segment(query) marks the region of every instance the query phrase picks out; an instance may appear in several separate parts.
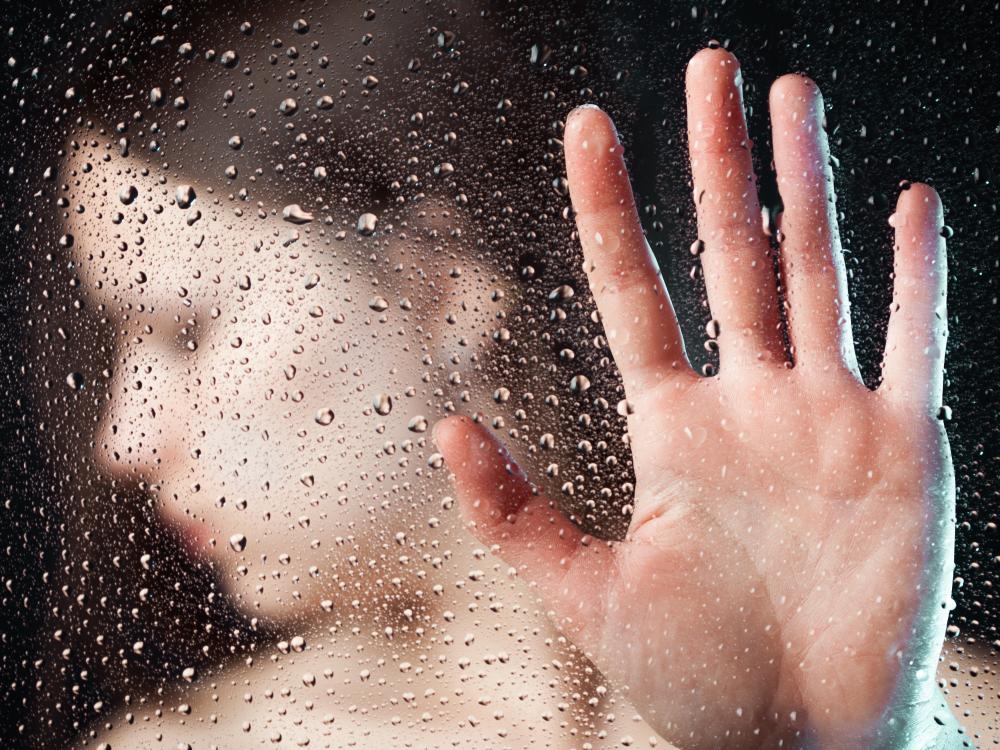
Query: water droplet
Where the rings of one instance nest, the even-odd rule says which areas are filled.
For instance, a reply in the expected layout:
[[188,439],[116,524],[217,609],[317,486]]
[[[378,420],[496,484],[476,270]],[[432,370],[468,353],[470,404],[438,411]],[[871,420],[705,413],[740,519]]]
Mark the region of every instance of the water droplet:
[[391,412],[393,406],[392,397],[384,393],[379,393],[373,398],[372,405],[375,410],[379,415],[386,416]]
[[316,412],[315,419],[316,423],[322,426],[327,426],[331,424],[335,417],[333,410],[328,408],[321,409]]
[[66,382],[69,387],[74,390],[80,390],[84,388],[85,382],[84,376],[78,372],[71,372],[66,377]]
[[285,99],[280,103],[278,108],[281,113],[287,116],[291,116],[297,111],[298,107],[296,100],[290,97]]
[[529,60],[532,65],[543,67],[547,65],[552,55],[552,48],[545,44],[534,44],[530,49]]
[[196,198],[196,193],[192,186],[185,184],[177,187],[175,193],[175,199],[178,206],[183,209],[187,209],[192,205]]
[[245,550],[247,542],[246,536],[240,533],[235,533],[229,539],[229,546],[236,552],[242,552]]
[[380,312],[386,310],[389,306],[388,300],[380,296],[374,296],[369,300],[368,305],[370,309]]
[[427,418],[421,415],[417,415],[410,420],[407,427],[411,432],[422,433],[427,431],[429,425]]
[[617,413],[621,416],[628,416],[635,413],[635,408],[633,404],[626,399],[623,399],[617,404],[616,409]]
[[574,392],[582,393],[587,391],[591,386],[591,380],[586,376],[581,374],[573,376],[570,381],[570,389]]
[[129,205],[134,202],[138,195],[138,191],[136,187],[132,185],[128,185],[121,188],[118,195],[120,202],[125,205]]
[[285,206],[282,212],[282,218],[290,223],[299,225],[311,222],[314,219],[314,215],[304,210],[297,204],[290,204]]
[[548,296],[549,300],[565,300],[574,297],[575,291],[572,286],[563,284],[559,286],[550,292]]
[[377,226],[378,218],[375,214],[366,212],[359,216],[356,227],[357,233],[363,236],[371,236],[375,233]]

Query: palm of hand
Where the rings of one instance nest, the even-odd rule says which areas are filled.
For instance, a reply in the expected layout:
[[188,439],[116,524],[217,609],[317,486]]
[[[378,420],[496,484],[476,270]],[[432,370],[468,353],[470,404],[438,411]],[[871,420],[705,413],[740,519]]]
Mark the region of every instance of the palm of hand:
[[706,284],[719,331],[722,371],[714,378],[700,378],[690,367],[664,284],[642,236],[616,134],[606,115],[593,108],[578,109],[567,122],[566,151],[570,186],[589,278],[629,400],[629,437],[637,481],[633,523],[623,543],[590,540],[533,487],[483,427],[463,417],[444,420],[435,430],[474,531],[536,586],[555,620],[629,696],[649,724],[682,747],[901,747],[920,730],[919,709],[929,698],[947,610],[953,543],[953,483],[946,436],[935,414],[941,402],[945,271],[941,207],[934,190],[917,184],[902,193],[896,211],[896,286],[880,389],[872,393],[857,376],[819,92],[808,79],[786,75],[771,90],[775,159],[784,205],[781,259],[795,365],[788,367],[773,273],[760,220],[735,58],[721,50],[704,50],[688,68],[689,140]]
[[[639,396],[629,428],[637,478],[635,518],[627,541],[617,548],[600,615],[587,617],[574,602],[587,581],[564,580],[566,618],[579,625],[579,643],[591,645],[596,663],[614,681],[629,685],[631,696],[650,722],[685,748],[686,735],[717,738],[730,731],[734,746],[745,745],[748,726],[772,733],[771,740],[804,730],[823,735],[845,725],[868,727],[890,702],[904,672],[928,668],[926,646],[912,639],[921,619],[934,619],[949,594],[945,554],[952,520],[942,504],[950,478],[946,444],[938,422],[891,412],[857,381],[815,383],[790,370],[775,376],[707,379],[683,389],[659,388]],[[593,574],[585,566],[576,572],[583,580]]]

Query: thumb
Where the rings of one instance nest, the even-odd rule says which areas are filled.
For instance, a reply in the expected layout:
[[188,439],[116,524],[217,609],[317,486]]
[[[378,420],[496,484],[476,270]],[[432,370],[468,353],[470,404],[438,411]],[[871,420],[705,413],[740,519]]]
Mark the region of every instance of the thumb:
[[471,531],[482,543],[494,547],[498,555],[539,591],[557,624],[565,630],[578,631],[593,624],[605,597],[598,595],[608,584],[607,571],[611,553],[607,543],[587,536],[532,485],[507,451],[483,426],[466,417],[456,416],[439,421],[434,427],[434,439],[453,476],[462,512]]

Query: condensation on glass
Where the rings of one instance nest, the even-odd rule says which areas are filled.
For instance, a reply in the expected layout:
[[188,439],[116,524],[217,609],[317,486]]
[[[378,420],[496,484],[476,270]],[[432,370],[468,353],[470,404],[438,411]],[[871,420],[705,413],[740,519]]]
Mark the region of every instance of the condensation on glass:
[[[134,747],[667,747],[629,706],[626,688],[607,683],[582,652],[553,628],[536,593],[465,529],[430,427],[448,413],[480,414],[573,520],[598,537],[619,538],[628,526],[633,485],[622,389],[581,267],[560,149],[565,118],[571,107],[596,100],[615,114],[631,150],[643,221],[662,264],[698,367],[711,373],[714,337],[701,286],[683,136],[682,60],[713,36],[738,49],[746,65],[765,72],[771,51],[820,46],[814,70],[843,90],[861,74],[829,49],[830,31],[815,19],[776,19],[803,29],[760,38],[757,21],[691,6],[620,8],[533,7],[464,1],[453,3],[184,3],[17,10],[4,33],[4,286],[5,464],[2,620],[3,734],[11,746]],[[969,498],[960,511],[959,607],[940,674],[984,745],[996,728],[993,510],[973,503],[995,495],[992,422],[974,423],[981,443],[956,446]],[[874,168],[858,154],[894,126],[871,103],[833,94],[834,143],[859,181]],[[875,227],[875,219],[845,231],[851,281],[885,306],[858,304],[855,327],[876,331],[888,301],[884,262],[855,237]],[[884,208],[885,196],[869,188],[852,199]],[[849,48],[863,48],[872,31],[850,30]],[[973,173],[961,164],[972,196],[986,176]],[[968,242],[991,240],[970,217]],[[995,292],[996,267],[981,266]],[[961,212],[961,181],[949,197]]]

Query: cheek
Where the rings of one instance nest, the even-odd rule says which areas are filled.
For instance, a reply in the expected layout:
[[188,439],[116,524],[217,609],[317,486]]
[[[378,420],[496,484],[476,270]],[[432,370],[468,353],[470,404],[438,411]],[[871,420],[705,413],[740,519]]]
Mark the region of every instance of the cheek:
[[[183,459],[171,478],[170,491],[178,495],[176,512],[188,512],[203,520],[216,540],[221,561],[236,557],[227,544],[231,534],[243,534],[247,540],[246,555],[273,560],[286,553],[300,574],[326,557],[336,537],[354,537],[358,542],[385,528],[387,515],[380,509],[388,489],[411,470],[413,447],[430,436],[421,426],[433,418],[425,401],[416,396],[424,369],[420,346],[407,336],[382,336],[374,347],[368,329],[354,330],[349,326],[310,325],[308,315],[300,335],[294,321],[274,319],[271,325],[238,324],[217,328],[184,378],[188,419],[182,435]],[[392,410],[382,415],[373,405],[382,394],[391,396]]]

